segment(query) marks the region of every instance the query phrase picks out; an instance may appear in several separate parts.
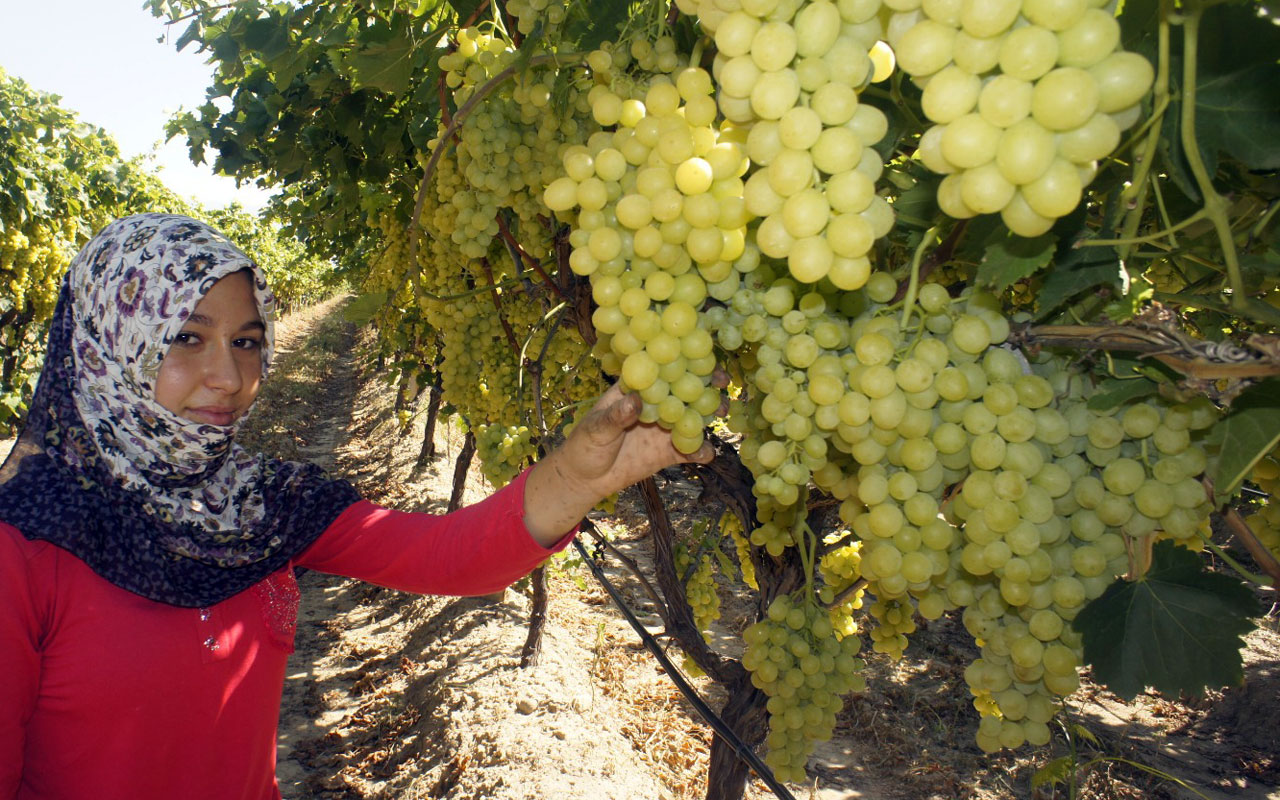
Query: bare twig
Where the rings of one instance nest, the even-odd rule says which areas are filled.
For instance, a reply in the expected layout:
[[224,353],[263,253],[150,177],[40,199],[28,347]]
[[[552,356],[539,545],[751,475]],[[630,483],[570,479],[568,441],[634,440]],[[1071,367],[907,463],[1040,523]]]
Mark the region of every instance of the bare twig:
[[848,598],[864,588],[868,585],[868,581],[864,578],[859,578],[853,583],[836,594],[831,602],[825,605],[828,609],[836,608],[843,604]]
[[588,519],[583,521],[582,528],[590,533],[596,542],[607,550],[627,567],[632,574],[640,583],[646,594],[655,605],[657,613],[664,623],[664,628],[670,628],[670,623],[666,608],[666,604],[657,590],[643,573],[636,561],[621,551],[601,533],[595,525]]

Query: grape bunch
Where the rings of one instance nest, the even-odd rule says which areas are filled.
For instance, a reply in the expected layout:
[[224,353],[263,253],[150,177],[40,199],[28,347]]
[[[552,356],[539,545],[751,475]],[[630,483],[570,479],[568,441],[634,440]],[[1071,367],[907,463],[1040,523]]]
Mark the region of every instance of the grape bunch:
[[1139,119],[1140,103],[1154,80],[1154,69],[1143,56],[1120,49],[1120,25],[1106,3],[1098,0],[994,0],[990,2],[945,2],[892,0],[887,35],[900,67],[923,88],[923,112],[935,124],[922,135],[916,153],[925,166],[944,177],[936,195],[943,212],[958,219],[999,212],[1010,231],[1023,236],[1038,236],[1076,207],[1097,169],[1097,162],[1119,146],[1121,133]]
[[690,572],[694,557],[684,545],[677,545],[674,554],[674,565],[677,576],[683,577],[689,575],[685,588],[687,601],[693,613],[694,624],[706,642],[711,643],[710,625],[721,616],[720,601],[713,573],[712,555],[705,553],[699,556],[696,567]]
[[[850,532],[838,529],[824,538],[828,548],[819,559],[819,572],[824,582],[817,594],[818,598],[829,610],[829,618],[835,636],[840,639],[858,634],[857,613],[864,605],[865,588],[850,589],[860,580],[862,542],[857,540],[846,542]],[[843,595],[843,599],[837,603],[837,597]]]
[[[983,722],[977,743],[986,750],[1048,742],[1048,723],[1059,699],[1078,688],[1077,667],[1082,663],[1081,642],[1069,621],[1118,576],[1138,567],[1155,538],[1170,538],[1194,548],[1196,532],[1211,510],[1197,476],[1204,470],[1207,458],[1201,439],[1219,413],[1206,399],[1175,405],[1152,399],[1109,410],[1090,409],[1084,397],[1087,389],[1059,358],[1046,358],[1032,365],[1053,389],[1048,396],[1015,388],[1020,408],[1032,408],[1032,424],[1019,433],[1008,415],[996,415],[995,428],[982,433],[991,423],[974,404],[956,417],[970,428],[972,470],[945,511],[963,529],[964,541],[946,585],[949,598],[965,607],[963,622],[982,648],[982,656],[965,674],[979,711],[1001,723]],[[984,395],[982,404],[987,412],[1000,411],[998,394]],[[1003,440],[1005,457],[995,464],[992,449],[999,451]],[[1012,450],[1033,427],[1027,447]]]
[[799,599],[784,595],[774,598],[764,618],[747,628],[743,633],[747,648],[741,662],[751,674],[752,683],[768,695],[767,708],[769,716],[768,753],[765,760],[779,780],[804,782],[805,763],[815,741],[830,739],[845,694],[866,688],[860,672],[865,665],[857,656],[861,643],[857,636],[835,637],[826,611],[806,593]]
[[482,475],[497,489],[509,484],[536,456],[536,446],[532,439],[532,430],[526,425],[504,426],[496,425],[479,425],[476,431],[476,454],[480,458]]
[[[437,137],[430,142],[431,151],[441,148],[430,191],[432,202],[424,204],[415,265],[408,264],[405,244],[392,238],[384,259],[404,257],[405,265],[395,276],[405,286],[405,270],[415,270],[412,300],[423,309],[424,322],[438,337],[442,389],[471,425],[506,431],[528,425],[523,409],[534,407],[534,387],[547,400],[548,426],[559,423],[550,410],[571,408],[598,394],[602,387],[597,372],[577,368],[590,354],[582,339],[550,324],[549,303],[540,287],[531,282],[528,262],[550,254],[555,232],[544,221],[549,212],[539,199],[542,187],[559,172],[562,149],[585,139],[590,130],[577,119],[587,110],[585,93],[568,80],[563,107],[552,108],[549,95],[560,74],[552,64],[528,70],[493,87],[491,81],[516,61],[516,50],[503,36],[468,27],[457,32],[454,51],[440,58],[447,84],[459,109],[482,88],[489,92],[462,123],[456,140]],[[527,366],[536,359],[551,367],[541,369],[536,383]],[[430,152],[419,155],[424,167]]]
[[741,197],[746,158],[733,129],[712,125],[716,115],[709,74],[692,66],[678,73],[674,81],[661,74],[636,89],[640,97],[622,97],[600,82],[588,94],[596,122],[616,129],[593,134],[585,145],[566,148],[563,154],[564,175],[549,183],[543,196],[547,206],[571,222],[569,267],[577,274],[589,276],[596,307],[592,320],[599,337],[595,350],[605,370],[620,375],[625,388],[639,393],[645,404],[641,418],[671,428],[673,445],[691,454],[702,445],[704,428],[720,405],[720,392],[709,384],[716,364],[711,334],[699,324],[700,309],[707,297],[729,297],[737,290],[745,249],[746,214]]
[[[857,571],[869,584],[875,650],[899,658],[918,614],[928,620],[962,607],[964,624],[982,648],[981,660],[967,674],[977,709],[1001,724],[985,723],[978,743],[988,749],[1045,741],[1058,698],[1076,689],[1081,641],[1068,622],[1159,536],[1190,544],[1210,509],[1196,479],[1206,466],[1203,434],[1219,413],[1207,400],[1175,405],[1152,398],[1107,411],[1089,408],[1087,380],[1059,357],[1042,356],[1031,362],[1002,345],[1010,326],[993,296],[967,289],[956,299],[936,283],[919,287],[914,318],[892,303],[898,284],[884,273],[872,273],[856,302],[823,286],[803,287],[762,262],[726,307],[706,314],[722,346],[738,349],[748,385],[758,390],[735,403],[729,425],[744,436],[740,455],[753,473],[761,523],[751,540],[776,554],[796,544],[809,480],[841,502],[839,515],[859,545]],[[819,594],[829,604],[853,572],[837,573],[828,560]]]
[[[60,221],[36,217],[0,219],[0,297],[5,307],[7,321],[0,344],[0,351],[7,366],[0,384],[0,435],[5,433],[12,418],[22,412],[33,391],[39,367],[26,356],[39,350],[47,320],[52,317],[58,294],[58,283],[70,260],[77,241],[77,219],[69,216]],[[10,205],[5,208],[6,212],[17,211]]]
[[1253,469],[1251,478],[1268,496],[1261,508],[1246,519],[1247,523],[1262,544],[1276,557],[1280,559],[1280,505],[1271,501],[1280,494],[1280,448],[1261,458]]
[[723,535],[729,535],[733,541],[743,583],[753,590],[760,590],[756,577],[754,564],[751,558],[750,549],[750,542],[744,534],[742,523],[734,513],[727,511],[720,518],[720,529]]
[[859,2],[747,3],[727,13],[711,0],[681,4],[698,15],[701,26],[714,36],[717,51],[714,63],[719,108],[727,120],[750,128],[745,147],[754,169],[746,181],[744,196],[747,209],[761,220],[754,239],[762,255],[785,261],[793,278],[809,284],[827,278],[840,289],[853,290],[863,286],[871,270],[869,256],[873,243],[892,229],[894,214],[887,202],[876,194],[875,183],[883,171],[882,159],[872,147],[886,135],[888,122],[881,110],[859,101],[859,93],[872,77],[873,63],[868,53],[880,37],[879,0]]
[[41,219],[7,221],[0,228],[0,284],[6,298],[18,312],[31,312],[36,322],[42,322],[51,316],[58,292],[58,281],[69,263],[76,239],[75,219],[59,223]]

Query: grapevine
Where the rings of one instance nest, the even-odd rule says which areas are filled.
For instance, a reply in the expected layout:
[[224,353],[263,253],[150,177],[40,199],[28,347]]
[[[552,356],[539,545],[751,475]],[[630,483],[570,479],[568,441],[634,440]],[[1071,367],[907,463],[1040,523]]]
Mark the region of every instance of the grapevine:
[[[696,451],[721,402],[711,377],[719,366],[732,376],[727,469],[700,472],[717,523],[708,537],[655,531],[669,632],[697,668],[727,687],[731,708],[764,708],[769,734],[740,731],[783,779],[801,781],[814,743],[828,737],[844,694],[858,688],[863,645],[878,659],[903,658],[915,629],[949,614],[963,623],[980,653],[964,670],[983,750],[1046,745],[1087,664],[1105,682],[1087,613],[1168,566],[1162,554],[1210,551],[1254,581],[1209,519],[1245,482],[1273,494],[1279,425],[1250,413],[1272,407],[1280,354],[1275,337],[1275,156],[1257,143],[1280,140],[1255,89],[1274,77],[1274,37],[1242,10],[1196,2],[1114,6],[1090,0],[1005,0],[983,3],[900,0],[685,0],[617,5],[511,0],[459,21],[398,8],[385,18],[355,7],[342,18],[398,44],[418,71],[363,74],[297,29],[289,30],[319,66],[301,78],[323,100],[289,99],[309,119],[323,102],[362,92],[370,114],[358,124],[393,154],[335,164],[273,140],[230,170],[288,180],[284,167],[259,154],[282,148],[309,167],[284,215],[300,225],[333,220],[314,246],[335,248],[347,235],[376,244],[364,290],[382,303],[372,315],[386,353],[436,369],[443,394],[476,434],[485,475],[505,483],[611,379],[642,397],[642,419],[668,429],[678,450]],[[756,603],[741,659],[728,658],[703,636],[724,585],[740,580]],[[278,61],[247,43],[220,64],[219,85]],[[1239,71],[1198,44],[1215,35],[1243,44]],[[1258,540],[1276,549],[1274,514],[1268,502],[1247,519]],[[216,125],[187,116],[181,123],[197,141],[234,142]],[[731,797],[746,777],[719,764],[712,796]],[[1178,690],[1231,682],[1228,668],[1202,670]],[[1242,103],[1247,134],[1235,137],[1217,107]],[[242,10],[206,9],[201,21],[241,19]],[[726,487],[739,466],[748,487],[737,495]],[[1239,663],[1238,648],[1204,660]]]

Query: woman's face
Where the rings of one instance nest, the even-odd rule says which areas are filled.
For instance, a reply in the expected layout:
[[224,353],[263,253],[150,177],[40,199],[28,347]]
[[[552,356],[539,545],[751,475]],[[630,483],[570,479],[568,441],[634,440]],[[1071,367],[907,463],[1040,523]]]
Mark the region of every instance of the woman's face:
[[221,278],[199,302],[173,342],[161,365],[156,385],[156,400],[161,406],[183,418],[200,423],[227,426],[245,414],[258,393],[262,377],[261,349],[265,339],[265,327],[258,313],[249,273],[241,270]]

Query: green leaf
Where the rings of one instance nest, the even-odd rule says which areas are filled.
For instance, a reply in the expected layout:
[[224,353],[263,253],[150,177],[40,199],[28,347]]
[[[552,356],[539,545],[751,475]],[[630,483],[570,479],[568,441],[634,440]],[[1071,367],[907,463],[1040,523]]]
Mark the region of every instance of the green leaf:
[[[1280,311],[1266,302],[1254,297],[1244,297],[1240,299],[1241,313],[1237,315],[1247,318],[1251,318],[1272,326],[1280,326]],[[1233,316],[1237,316],[1236,310],[1232,308],[1231,312]]]
[[1034,790],[1047,784],[1054,785],[1068,781],[1075,766],[1075,759],[1068,755],[1056,758],[1047,763],[1033,774],[1031,781],[1031,785]]
[[1100,746],[1100,742],[1094,733],[1084,726],[1078,723],[1071,723],[1068,727],[1071,735],[1077,738],[1083,739],[1096,746]]
[[408,91],[414,72],[415,64],[413,56],[416,46],[406,32],[401,31],[398,35],[385,42],[372,42],[346,55],[343,64],[350,77],[354,89],[370,87],[391,94],[402,94]]
[[987,285],[998,292],[1022,279],[1030,276],[1049,263],[1056,250],[1057,237],[1050,232],[1034,238],[1027,238],[1015,235],[1000,227],[985,242],[984,257],[978,268],[976,282]]
[[249,23],[243,36],[243,43],[245,47],[259,54],[262,59],[268,61],[272,60],[289,50],[289,30],[287,24],[284,20],[274,17],[266,17],[257,19]]
[[449,0],[448,4],[452,7],[457,15],[459,23],[465,22],[474,16],[478,8],[480,8],[483,0]]
[[[890,98],[866,94],[861,97],[860,101],[879,109],[884,114],[888,124],[886,134],[877,142],[873,146],[885,162],[891,161],[903,137],[907,133],[909,126],[901,107]],[[936,193],[936,183],[940,182],[941,176],[937,176],[933,184]]]
[[1280,64],[1271,63],[1255,65],[1202,80],[1197,88],[1197,137],[1205,154],[1207,168],[1212,172],[1216,167],[1218,151],[1225,152],[1251,169],[1263,170],[1280,168],[1280,103],[1276,95],[1276,86],[1280,84]]
[[1262,612],[1252,592],[1237,577],[1205,571],[1200,557],[1167,541],[1155,544],[1151,566],[1144,578],[1131,582],[1119,578],[1102,595],[1088,604],[1073,621],[1073,627],[1082,634],[1085,659],[1093,668],[1096,679],[1127,701],[1149,686],[1167,694],[1201,694],[1205,688],[1239,684],[1243,681],[1242,657],[1243,636],[1256,627],[1251,618]]
[[1151,396],[1158,392],[1158,383],[1146,378],[1114,379],[1105,380],[1099,384],[1094,394],[1090,396],[1086,405],[1092,410],[1105,412],[1118,407],[1134,399]]
[[343,311],[343,317],[347,321],[360,326],[367,325],[386,303],[387,299],[387,292],[375,292],[357,297],[350,302]]
[[[1275,54],[1280,51],[1280,28],[1258,14],[1256,3],[1220,4],[1205,11],[1197,41],[1196,139],[1206,168],[1211,176],[1216,172],[1221,152],[1254,169],[1273,169],[1280,166],[1280,107],[1276,102],[1274,87],[1280,76]],[[1184,60],[1181,36],[1174,36],[1170,63],[1171,101],[1164,118],[1161,141],[1162,159],[1172,180],[1189,198],[1199,198],[1199,191],[1190,175],[1181,141],[1182,76]]]
[[579,52],[587,52],[598,47],[603,41],[615,39],[618,32],[627,21],[631,8],[630,4],[613,0],[588,0],[584,2],[576,2],[571,5],[570,15],[563,26],[561,34],[562,42],[566,44],[574,44]]
[[1217,465],[1212,472],[1215,493],[1221,496],[1233,495],[1257,461],[1275,448],[1280,441],[1280,378],[1272,378],[1254,385],[1242,393],[1233,401],[1229,413],[1215,425],[1215,435],[1220,430],[1222,446]]
[[1037,296],[1037,318],[1043,319],[1055,311],[1065,302],[1085,291],[1103,285],[1124,285],[1125,275],[1115,247],[1078,247],[1075,243],[1080,239],[1064,239],[1060,246],[1052,268],[1048,272]]
[[926,231],[932,225],[932,221],[938,214],[936,195],[938,181],[927,177],[919,181],[911,188],[901,194],[893,203],[897,224],[904,227]]
[[1157,56],[1157,41],[1156,34],[1160,17],[1160,5],[1158,0],[1125,0],[1118,16],[1122,36],[1121,40],[1125,50],[1141,53],[1154,63]]

